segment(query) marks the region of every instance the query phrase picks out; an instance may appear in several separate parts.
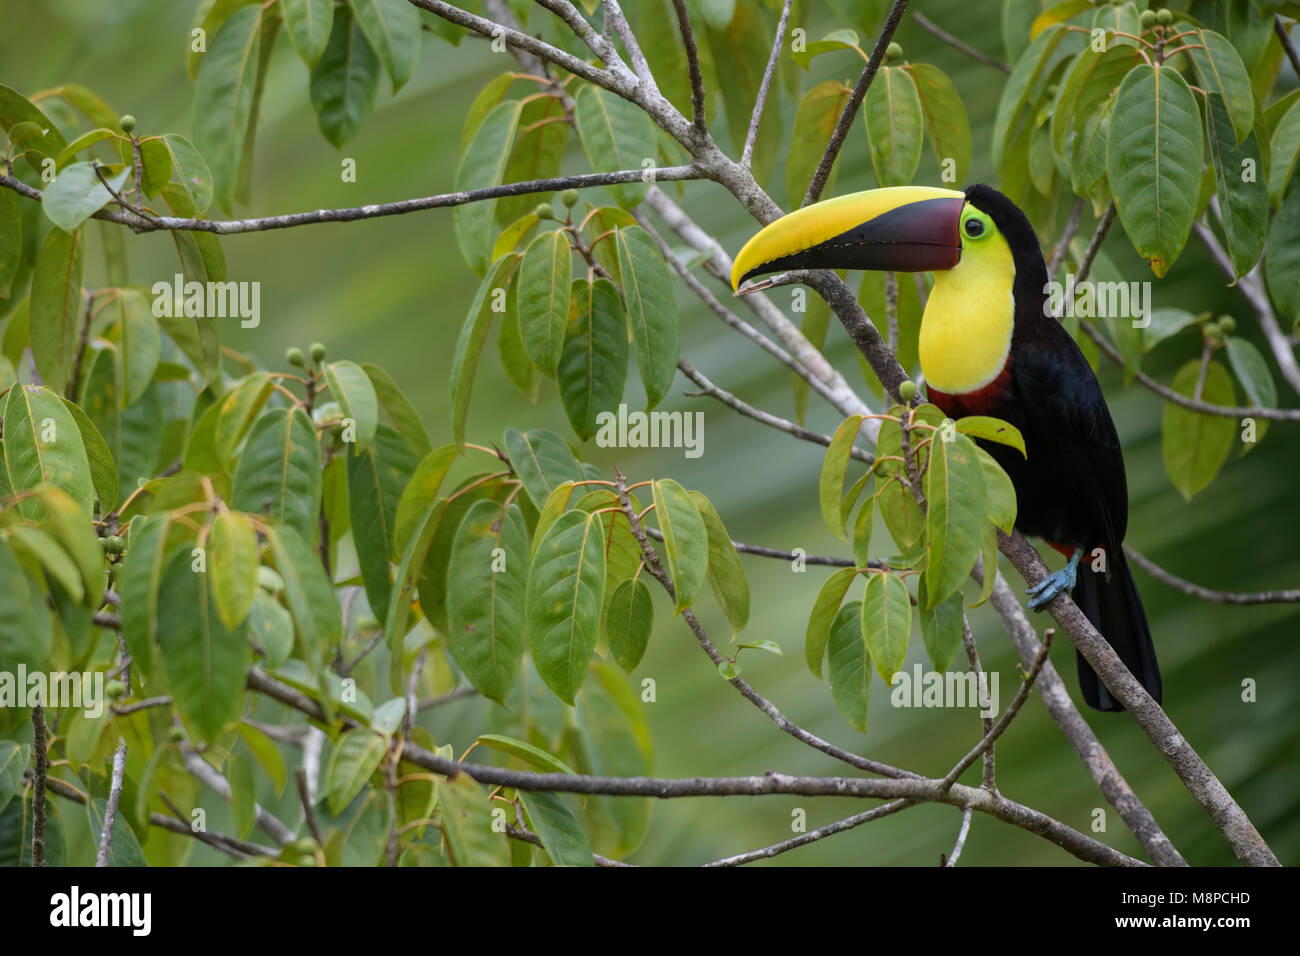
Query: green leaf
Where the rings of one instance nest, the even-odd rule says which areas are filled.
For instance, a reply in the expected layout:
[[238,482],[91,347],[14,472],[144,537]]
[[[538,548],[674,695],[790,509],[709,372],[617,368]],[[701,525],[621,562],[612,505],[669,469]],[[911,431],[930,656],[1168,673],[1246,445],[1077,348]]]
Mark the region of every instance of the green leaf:
[[[839,117],[852,92],[850,88],[838,81],[828,81],[817,84],[804,95],[797,110],[785,172],[788,208],[796,209],[800,206],[835,128]],[[825,193],[832,193],[838,167],[837,163],[832,166],[825,188]]]
[[654,515],[662,535],[667,566],[676,592],[675,614],[680,613],[694,601],[707,579],[709,555],[709,543],[707,529],[694,500],[680,484],[670,479],[660,479],[653,482]]
[[[147,865],[144,851],[124,814],[120,814],[115,821],[110,840],[107,865],[114,867],[143,867]],[[92,845],[97,847],[101,839],[106,811],[106,800],[98,798],[87,801],[86,811]]]
[[628,578],[618,584],[609,600],[604,617],[604,632],[607,644],[614,659],[626,672],[631,673],[640,662],[645,652],[653,625],[653,605],[649,589],[644,581],[639,578]]
[[[1002,169],[1004,162],[1004,154],[1010,149],[1020,133],[1027,107],[1043,86],[1048,67],[1068,32],[1060,25],[1053,25],[1035,37],[1015,63],[999,100],[991,136],[991,157],[995,168]],[[1010,10],[1008,6],[1004,11],[1004,25]]]
[[201,575],[192,570],[190,553],[182,549],[172,556],[162,575],[157,594],[157,638],[168,688],[182,717],[206,740],[216,739],[226,725],[237,718],[242,708],[247,671],[251,661],[251,649],[242,629],[229,629],[223,624]]
[[902,67],[882,67],[868,90],[864,104],[865,121],[870,139],[872,164],[879,186],[898,186],[910,183],[918,167],[925,134],[923,112],[917,86],[909,72]]
[[[904,67],[915,83],[922,107],[927,137],[945,182],[965,183],[969,173],[972,149],[970,125],[966,110],[956,89],[949,77],[935,66],[924,63],[912,63]],[[951,179],[944,163],[952,160]]]
[[334,0],[279,0],[292,43],[304,63],[310,68],[315,66],[325,49],[330,36],[334,13]]
[[566,324],[569,316],[572,279],[571,250],[567,236],[562,230],[554,230],[537,237],[526,250],[519,268],[518,293],[518,321],[524,347],[530,359],[548,376],[555,377],[564,346]]
[[266,592],[260,589],[256,592],[247,623],[250,636],[265,653],[265,666],[276,668],[282,667],[292,654],[294,641],[294,628],[292,616]]
[[241,721],[238,726],[238,732],[242,741],[272,782],[277,795],[283,793],[287,780],[287,771],[284,758],[275,741],[265,733],[249,724]]
[[[964,628],[964,616],[961,593],[956,591],[946,599],[932,604],[927,595],[927,582],[923,575],[918,582],[917,602],[922,640],[935,671],[944,672],[950,668],[962,646],[962,636]],[[996,577],[996,573],[988,573],[990,582]]]
[[30,342],[33,358],[43,383],[56,392],[64,392],[69,383],[82,315],[83,304],[81,287],[84,256],[84,233],[80,230],[70,233],[54,227],[44,239],[34,265],[30,301]]
[[504,866],[509,864],[508,838],[494,827],[493,808],[486,790],[466,774],[460,774],[453,778],[439,780],[437,787],[440,812],[439,822],[449,858],[457,866]]
[[823,518],[828,528],[841,540],[846,540],[845,527],[847,517],[844,500],[844,483],[852,449],[864,419],[864,415],[853,415],[844,420],[837,428],[825,455],[819,481],[819,501]]
[[271,561],[284,583],[283,597],[294,623],[299,642],[299,656],[313,669],[319,668],[323,655],[332,652],[340,637],[342,626],[338,599],[325,574],[318,555],[291,527],[276,525],[267,537]]
[[15,127],[21,124],[31,124],[29,135],[22,137],[22,149],[31,168],[38,173],[42,172],[42,164],[45,159],[55,160],[67,146],[66,140],[54,122],[39,108],[21,94],[7,86],[0,85],[0,125],[13,141],[15,137]]
[[822,678],[822,662],[825,656],[833,622],[849,587],[859,572],[854,568],[843,568],[832,574],[823,585],[818,594],[811,612],[806,630],[805,643],[805,660],[815,677]]
[[137,289],[125,288],[119,290],[114,303],[117,312],[120,343],[116,358],[119,368],[118,377],[121,384],[120,403],[123,409],[139,400],[153,379],[161,353],[161,336],[158,324],[152,316],[148,299]]
[[[502,182],[511,151],[522,106],[520,101],[514,100],[498,104],[487,114],[461,157],[454,186],[459,192],[493,186]],[[490,263],[495,221],[495,199],[456,206],[452,211],[453,227],[462,256],[476,274],[484,276]]]
[[0,299],[8,299],[12,294],[14,281],[23,265],[23,222],[16,192],[6,189],[0,189]]
[[233,631],[241,625],[249,614],[257,587],[257,570],[260,562],[256,534],[244,515],[224,510],[213,519],[207,541],[209,581],[217,614],[227,630]]
[[[254,372],[230,389],[217,406],[217,417],[212,436],[214,448],[218,459],[223,466],[233,466],[237,464],[236,451],[244,440],[274,391],[274,382],[268,372]],[[193,436],[200,434],[200,429],[196,426]]]
[[1269,201],[1265,183],[1262,178],[1262,160],[1255,134],[1252,130],[1239,145],[1234,141],[1232,127],[1220,96],[1216,92],[1208,95],[1206,124],[1227,248],[1235,276],[1239,277],[1250,271],[1258,261],[1263,250],[1269,211]]
[[617,288],[608,279],[598,278],[594,281],[583,279],[573,282],[570,298],[569,316],[560,359],[556,370],[562,402],[570,422],[579,438],[585,441],[597,432],[597,417],[603,412],[615,413],[622,399],[628,364],[627,320],[620,301]]
[[428,435],[418,413],[406,395],[387,371],[371,363],[361,363],[360,367],[370,379],[380,407],[384,411],[415,457],[422,458],[432,450]]
[[321,470],[320,449],[315,430],[307,416],[300,408],[274,408],[263,413],[253,425],[233,477],[230,504],[236,509],[281,520],[309,541],[315,536],[321,496]]
[[57,582],[74,604],[81,604],[85,597],[85,584],[75,563],[52,537],[39,528],[28,524],[15,524],[6,529],[8,540],[22,554],[29,554],[40,564],[46,576],[47,582]]
[[[112,195],[97,176],[93,164],[89,162],[78,162],[65,167],[45,189],[41,205],[47,216],[55,225],[66,232],[73,232],[87,219],[112,200]],[[113,175],[105,169],[105,178],[115,191],[120,192],[131,172],[127,169]]]
[[911,605],[906,586],[901,579],[891,573],[869,573],[862,607],[861,626],[867,649],[878,672],[888,685],[905,662],[911,628]]
[[1071,132],[1081,133],[1088,119],[1095,116],[1112,96],[1125,76],[1142,58],[1134,46],[1111,42],[1102,52],[1090,46],[1078,55],[1064,77],[1052,113],[1050,127],[1053,149],[1062,160],[1068,160],[1070,155],[1068,144]]
[[202,156],[206,157],[212,173],[215,195],[224,208],[230,209],[254,107],[256,79],[262,39],[262,12],[258,6],[246,6],[233,13],[214,36],[209,34],[208,50],[203,56],[194,89],[192,122],[194,143]]
[[852,542],[855,562],[859,568],[866,567],[870,559],[870,545],[874,521],[875,505],[875,496],[870,496],[863,504],[855,521]]
[[[92,513],[94,490],[89,461],[77,423],[59,396],[44,386],[30,385],[10,388],[3,416],[4,458],[11,490],[17,492],[32,490],[44,484],[50,484],[66,492],[88,518]],[[24,514],[35,515],[35,503],[28,500],[21,507]]]
[[40,668],[47,662],[50,650],[51,632],[48,613],[41,590],[24,571],[6,537],[0,534],[0,580],[6,581],[7,599],[0,603],[0,657],[9,668],[23,662],[34,669]]
[[[1162,433],[1162,451],[1166,470],[1176,488],[1188,500],[1209,485],[1227,460],[1236,437],[1237,425],[1232,419],[1198,413],[1166,401],[1163,414]],[[1201,398],[1208,403],[1231,405],[1235,399],[1230,376],[1220,363],[1211,361],[1208,366],[1206,379]],[[1184,396],[1193,396],[1200,372],[1200,361],[1194,360],[1182,365],[1171,384],[1173,390]]]
[[[168,184],[172,176],[171,153],[161,136],[151,136],[140,138],[139,143],[141,167],[141,186],[146,196],[152,197],[157,195],[164,186]],[[126,138],[120,138],[117,143],[119,151],[126,169],[122,175],[122,181],[126,182],[135,162],[134,148]],[[114,189],[120,191],[119,185],[114,181]]]
[[178,134],[166,134],[161,138],[170,152],[174,177],[185,188],[198,214],[206,212],[213,195],[214,185],[211,172],[202,155],[189,140]]
[[744,568],[737,551],[714,505],[701,492],[691,491],[689,495],[699,511],[707,532],[709,554],[708,581],[733,630],[733,640],[744,628],[748,622],[750,609],[750,591]]
[[[180,259],[183,273],[187,281],[220,282],[226,278],[226,261],[218,236],[210,233],[172,230],[171,235]],[[162,197],[175,216],[191,219],[199,214],[189,191],[179,184],[169,183],[162,190]],[[203,323],[197,328],[198,337],[206,341],[205,329],[212,328],[211,341],[216,342],[215,323],[205,318],[194,319],[178,315],[170,319],[160,317],[159,321],[166,327],[170,323]],[[205,372],[209,364],[215,361],[215,356],[207,358],[201,356],[195,360]],[[192,352],[179,338],[178,342],[188,355]]]
[[674,377],[680,348],[679,324],[670,271],[653,240],[645,230],[634,226],[619,229],[615,235],[620,273],[623,279],[623,292],[632,329],[632,341],[647,398],[647,410],[654,408],[669,391]]
[[1017,512],[1017,499],[1015,489],[1008,475],[991,455],[979,446],[975,446],[976,454],[982,469],[988,519],[997,527],[1010,534],[1014,525]]
[[1027,457],[1023,436],[1016,427],[1001,419],[987,416],[966,416],[955,421],[956,431],[974,438],[986,440],[1011,447],[1020,451],[1022,455]]
[[440,485],[460,453],[457,446],[449,444],[429,452],[418,464],[401,494],[395,514],[393,536],[393,555],[399,555],[404,551],[416,527],[421,523],[423,514],[437,498]]
[[533,828],[555,866],[594,866],[592,848],[577,818],[555,793],[518,790],[517,794],[525,809]]
[[515,78],[514,73],[506,72],[495,77],[484,86],[471,103],[461,135],[459,153],[463,155],[488,114],[501,102]]
[[496,501],[478,500],[470,508],[459,525],[452,544],[448,572],[446,609],[448,618],[447,647],[458,667],[481,694],[504,705],[517,677],[524,646],[523,602],[528,584],[529,546],[527,529],[517,505],[504,509]]
[[378,422],[378,401],[371,381],[364,371],[353,362],[344,360],[325,364],[324,374],[332,395],[342,408],[345,418],[352,419],[355,430],[355,444],[357,452],[364,452],[372,446]]
[[1143,64],[1134,68],[1120,85],[1108,134],[1106,171],[1115,197],[1121,223],[1138,253],[1147,259],[1157,277],[1163,277],[1185,246],[1194,218],[1203,160],[1203,140],[1197,103],[1183,78],[1173,68],[1154,68]]
[[[523,182],[560,176],[570,130],[562,97],[545,95],[527,101],[522,108],[519,121],[520,132],[512,150],[504,177],[505,182]],[[551,201],[553,193],[546,192],[504,197],[498,201],[495,213],[498,224],[508,226],[528,217],[539,203]],[[500,241],[510,242],[503,233],[494,250],[494,258],[501,254]]]
[[[1277,389],[1268,365],[1263,355],[1250,341],[1238,336],[1226,336],[1226,351],[1230,365],[1251,404],[1264,408],[1277,407]],[[1261,439],[1268,424],[1268,420],[1259,420],[1255,440]],[[1249,450],[1253,446],[1248,444],[1245,449]]]
[[1268,290],[1279,311],[1292,322],[1300,321],[1300,188],[1292,191],[1274,217],[1269,229],[1264,269]]
[[829,649],[829,678],[833,697],[841,713],[849,725],[865,733],[872,671],[872,662],[863,633],[861,621],[861,601],[852,601],[840,608],[830,628]]
[[122,598],[122,633],[135,667],[148,669],[153,656],[153,648],[158,639],[159,623],[157,604],[159,585],[171,554],[165,545],[172,522],[169,514],[139,516],[129,524],[129,544],[119,572],[119,592]]
[[22,785],[24,771],[31,756],[32,746],[9,740],[0,741],[0,810],[3,810]]
[[65,399],[63,404],[77,425],[88,460],[93,487],[98,501],[100,513],[106,513],[114,509],[118,501],[118,473],[116,464],[102,434],[81,408]]
[[1268,191],[1270,202],[1275,205],[1280,204],[1293,177],[1297,159],[1300,155],[1300,99],[1297,99],[1281,116],[1273,126],[1269,144],[1270,159],[1268,167]]
[[378,85],[380,61],[358,22],[353,18],[351,6],[343,5],[336,8],[326,48],[311,71],[310,94],[321,132],[332,145],[340,148],[354,138],[373,107]]
[[598,518],[578,512],[567,512],[554,523],[536,549],[529,572],[525,606],[525,626],[528,644],[539,674],[547,685],[566,703],[573,704],[575,695],[587,675],[589,662],[596,643],[603,604],[605,579],[605,554],[601,539],[602,525]]
[[504,436],[505,450],[516,473],[524,485],[525,492],[536,508],[540,510],[556,487],[566,481],[582,481],[587,477],[576,457],[561,437],[545,429],[534,429],[525,434],[510,428]]
[[575,774],[574,770],[560,759],[540,748],[521,740],[504,735],[494,734],[481,734],[476,739],[477,743],[518,758],[545,772]]
[[1201,87],[1211,96],[1220,97],[1231,127],[1235,132],[1234,145],[1241,145],[1253,129],[1255,114],[1255,102],[1249,75],[1237,51],[1228,39],[1215,31],[1206,29],[1193,29],[1191,36],[1181,38],[1178,42],[1189,46],[1187,52],[1194,65]]
[[349,0],[357,22],[391,79],[394,94],[409,80],[419,60],[422,43],[422,25],[418,10],[406,0]]
[[[578,91],[575,98],[575,121],[584,153],[592,170],[596,172],[606,172],[644,168],[647,160],[653,163],[658,154],[654,124],[641,108],[613,93],[585,83]],[[646,183],[636,182],[607,187],[619,205],[629,209],[641,201],[647,189]]]
[[841,50],[855,50],[865,59],[865,55],[861,48],[859,36],[855,30],[845,28],[833,31],[823,36],[821,40],[805,43],[802,51],[791,51],[791,58],[806,71],[810,69],[812,59],[825,53]]
[[930,447],[929,467],[925,478],[925,489],[928,505],[926,530],[929,547],[929,558],[923,576],[926,582],[927,608],[932,608],[957,590],[967,578],[980,552],[980,540],[987,513],[982,465],[973,442],[960,433],[945,442],[937,431]]
[[365,453],[353,453],[347,457],[347,479],[350,523],[367,597],[371,608],[379,612],[387,608],[391,594],[389,561],[399,556],[395,535],[396,516],[400,499],[416,466],[409,449],[397,433],[386,425],[380,425],[375,443]]
[[378,768],[388,750],[389,742],[386,736],[364,728],[347,731],[340,736],[331,756],[327,772],[327,789],[330,812],[336,816],[340,815],[358,795]]

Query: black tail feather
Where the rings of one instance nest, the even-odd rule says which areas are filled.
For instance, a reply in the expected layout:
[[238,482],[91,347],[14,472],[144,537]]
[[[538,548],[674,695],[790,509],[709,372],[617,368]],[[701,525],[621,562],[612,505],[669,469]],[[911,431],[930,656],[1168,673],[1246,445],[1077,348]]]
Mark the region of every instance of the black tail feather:
[[[1158,704],[1162,699],[1162,684],[1150,631],[1142,603],[1121,548],[1107,554],[1110,559],[1110,575],[1092,571],[1085,561],[1081,566],[1072,596],[1085,615],[1108,642],[1131,672]],[[1084,699],[1090,707],[1104,711],[1122,711],[1126,709],[1111,694],[1082,655],[1078,653],[1078,678]]]

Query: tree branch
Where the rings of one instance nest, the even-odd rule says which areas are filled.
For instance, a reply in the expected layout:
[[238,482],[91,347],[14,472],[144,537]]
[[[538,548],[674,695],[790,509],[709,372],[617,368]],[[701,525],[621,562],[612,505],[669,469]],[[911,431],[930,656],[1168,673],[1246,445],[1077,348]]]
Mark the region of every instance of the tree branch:
[[46,858],[46,823],[47,819],[46,784],[48,777],[48,752],[47,731],[43,707],[38,703],[32,710],[34,765],[32,853],[32,867],[44,867]]
[[[94,218],[129,226],[139,232],[158,231],[194,231],[227,235],[274,230],[321,223],[357,221],[462,205],[499,198],[574,188],[578,189],[641,181],[645,171],[640,168],[603,173],[590,173],[541,179],[364,206],[312,211],[238,220],[215,220],[196,218],[161,217],[144,220],[133,214],[103,209],[94,214]],[[693,165],[658,167],[654,173],[656,181],[678,181],[704,178],[703,172]],[[40,191],[11,176],[0,174],[0,185],[39,202],[43,198]]]
[[706,99],[697,45],[684,0],[672,0],[686,56],[691,86],[692,106],[692,127],[698,139],[707,136]]
[[96,857],[96,867],[107,867],[109,863],[109,854],[122,792],[125,771],[126,741],[120,739],[113,758],[109,793]]
[[916,805],[916,801],[900,798],[817,829],[760,849],[721,859],[705,864],[707,868],[734,867],[763,859],[767,859],[845,831]]
[[1231,605],[1254,605],[1274,603],[1300,603],[1300,589],[1272,590],[1257,592],[1232,592],[1212,590],[1192,583],[1171,573],[1126,544],[1124,548],[1126,556],[1154,578],[1188,595],[1211,603]]

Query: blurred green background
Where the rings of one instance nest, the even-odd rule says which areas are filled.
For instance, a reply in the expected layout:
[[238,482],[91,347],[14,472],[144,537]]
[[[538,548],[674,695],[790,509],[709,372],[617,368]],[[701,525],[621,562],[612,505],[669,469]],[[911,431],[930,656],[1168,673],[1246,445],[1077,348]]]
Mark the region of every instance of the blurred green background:
[[[450,438],[446,379],[456,335],[478,282],[456,252],[449,209],[358,223],[323,225],[225,239],[230,278],[261,281],[262,324],[254,330],[223,326],[223,342],[278,366],[285,346],[325,341],[334,355],[387,367],[415,402],[436,442]],[[1195,601],[1136,571],[1165,674],[1166,709],[1287,864],[1300,858],[1300,651],[1294,606],[1226,607]],[[307,72],[286,41],[278,44],[262,107],[251,206],[235,210],[243,216],[357,205],[450,191],[468,102],[490,77],[515,63],[474,39],[453,47],[426,33],[424,55],[413,80],[392,98],[386,80],[359,137],[340,152],[323,141],[307,96]],[[1295,586],[1300,577],[1295,492],[1300,453],[1295,426],[1275,425],[1255,452],[1231,463],[1207,490],[1186,505],[1165,476],[1160,450],[1161,401],[1105,365],[1101,376],[1125,448],[1132,505],[1128,541],[1170,571],[1210,587],[1245,590]],[[120,111],[135,114],[141,133],[190,132],[190,83],[184,66],[195,3],[170,1],[0,0],[0,80],[28,95],[65,81],[88,84]],[[843,551],[819,518],[815,493],[822,452],[684,393],[691,386],[680,375],[665,407],[706,413],[705,455],[689,461],[678,451],[582,449],[584,457],[639,478],[670,476],[709,495],[738,540],[817,553]],[[980,725],[972,712],[891,709],[886,687],[876,680],[867,736],[851,731],[802,661],[802,631],[825,569],[795,575],[784,562],[746,558],[754,604],[747,636],[777,641],[785,656],[745,652],[745,676],[795,721],[844,747],[928,774],[941,774],[976,741]],[[662,595],[656,595],[657,632],[634,679],[655,678],[658,700],[647,708],[655,738],[655,775],[727,775],[779,771],[837,775],[846,768],[790,739],[721,681]],[[809,830],[863,808],[854,801],[768,797],[663,801],[655,806],[647,841],[630,859],[641,864],[694,864],[786,839],[794,809],[805,808]],[[1036,697],[997,747],[1000,790],[1088,833],[1102,798]],[[1233,856],[1205,815],[1136,726],[1124,716],[1087,714],[1115,762],[1191,864],[1229,864]],[[934,865],[952,846],[961,813],[952,807],[924,805],[778,858],[776,864]],[[725,328],[678,284],[684,356],[717,383],[775,414],[794,417],[789,373]],[[963,57],[905,18],[896,38],[910,60],[932,62],[951,75],[969,110],[975,143],[972,180],[992,177],[986,142],[1005,75]],[[479,371],[468,431],[471,442],[499,441],[504,428],[544,426],[570,434],[552,382],[534,407],[512,389],[490,348]],[[1155,283],[1155,305],[1234,313],[1244,334],[1261,344],[1252,316],[1193,240],[1166,280]],[[1036,836],[976,814],[963,864],[1069,864],[1074,859]],[[927,0],[911,5],[976,48],[1003,57],[998,4]],[[682,191],[690,212],[734,253],[756,225],[719,186],[691,182]],[[984,664],[1001,672],[1004,705],[1016,687],[1016,658],[991,609],[971,612]],[[487,702],[469,699],[436,710],[431,725],[438,739],[465,748],[486,722]],[[176,271],[171,241],[161,234],[131,238],[132,281],[149,284]],[[842,152],[837,193],[874,186],[860,122]],[[1165,379],[1200,348],[1186,335],[1149,355],[1146,370]],[[818,58],[804,83],[857,77],[855,53]],[[1105,248],[1130,279],[1151,278],[1117,225]],[[852,346],[833,328],[827,353],[851,382],[862,382]],[[1103,839],[1129,854],[1143,853],[1112,812]],[[809,403],[809,426],[829,433],[839,416],[815,397]],[[1074,650],[1061,639],[1052,657],[1074,693]],[[722,616],[707,598],[702,617],[721,644],[727,639]],[[818,5],[808,36],[842,25]],[[356,159],[357,183],[340,182],[341,158]],[[937,183],[937,169],[927,153],[916,182]],[[1257,681],[1258,702],[1241,702],[1241,681]],[[566,170],[587,169],[573,137]],[[85,283],[99,282],[99,260],[91,254]],[[780,168],[768,188],[784,202]],[[628,382],[629,404],[640,402],[639,383]],[[925,661],[919,639],[908,661]],[[1286,68],[1278,89],[1295,86]],[[726,126],[712,123],[725,147]]]

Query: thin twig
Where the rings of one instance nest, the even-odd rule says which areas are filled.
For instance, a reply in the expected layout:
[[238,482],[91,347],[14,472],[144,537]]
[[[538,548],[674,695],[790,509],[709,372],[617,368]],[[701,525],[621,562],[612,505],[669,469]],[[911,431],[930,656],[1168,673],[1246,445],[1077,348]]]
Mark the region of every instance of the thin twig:
[[915,801],[900,799],[886,803],[867,811],[862,812],[792,838],[760,849],[713,861],[703,865],[708,868],[735,867],[759,860],[773,857],[892,814],[915,805]]
[[1011,73],[1011,67],[1006,63],[983,53],[943,30],[918,11],[915,11],[912,16],[913,21],[939,39],[976,61],[995,68],[1005,73]]
[[1069,245],[1079,228],[1081,215],[1086,201],[1079,197],[1073,205],[1065,227],[1053,250],[1051,257],[1047,264],[1047,274],[1050,279],[1054,278],[1060,269],[1068,249]]
[[1292,68],[1295,73],[1300,77],[1300,59],[1280,15],[1274,15],[1274,28]]
[[747,169],[751,167],[755,144],[769,92],[774,72],[784,45],[785,34],[793,0],[785,0],[779,19],[774,41],[751,115],[750,121],[741,156],[741,165]]
[[[545,849],[544,845],[540,837],[522,825],[518,824],[506,823],[505,833],[512,839]],[[636,865],[602,856],[593,852],[592,856],[594,864],[598,867],[621,868],[631,868]]]
[[[713,383],[684,359],[678,359],[678,368],[702,390],[702,394],[712,397],[752,420],[787,433],[802,440],[828,447],[831,441],[831,436],[812,431],[790,421],[753,407]],[[851,457],[869,464],[874,462],[874,456],[854,446],[850,450]]]
[[123,787],[126,753],[126,741],[120,739],[113,758],[110,786],[97,853],[96,867],[108,867],[110,850]]
[[1045,632],[1041,648],[1034,662],[1013,699],[999,720],[987,730],[984,736],[949,772],[944,779],[945,785],[951,786],[981,755],[992,753],[994,744],[1005,731],[1028,698],[1034,684],[1048,658],[1055,628],[1048,628]]
[[326,843],[315,812],[306,771],[301,767],[297,767],[294,773],[295,781],[299,798],[304,814],[304,818],[318,846],[323,848]]
[[706,99],[697,45],[684,0],[672,0],[686,56],[691,87],[692,107],[692,127],[697,136],[702,137],[707,134],[706,117]]
[[951,852],[942,863],[946,867],[954,867],[961,855],[969,832],[972,816],[972,808],[965,808],[962,813],[961,823],[956,841]]

